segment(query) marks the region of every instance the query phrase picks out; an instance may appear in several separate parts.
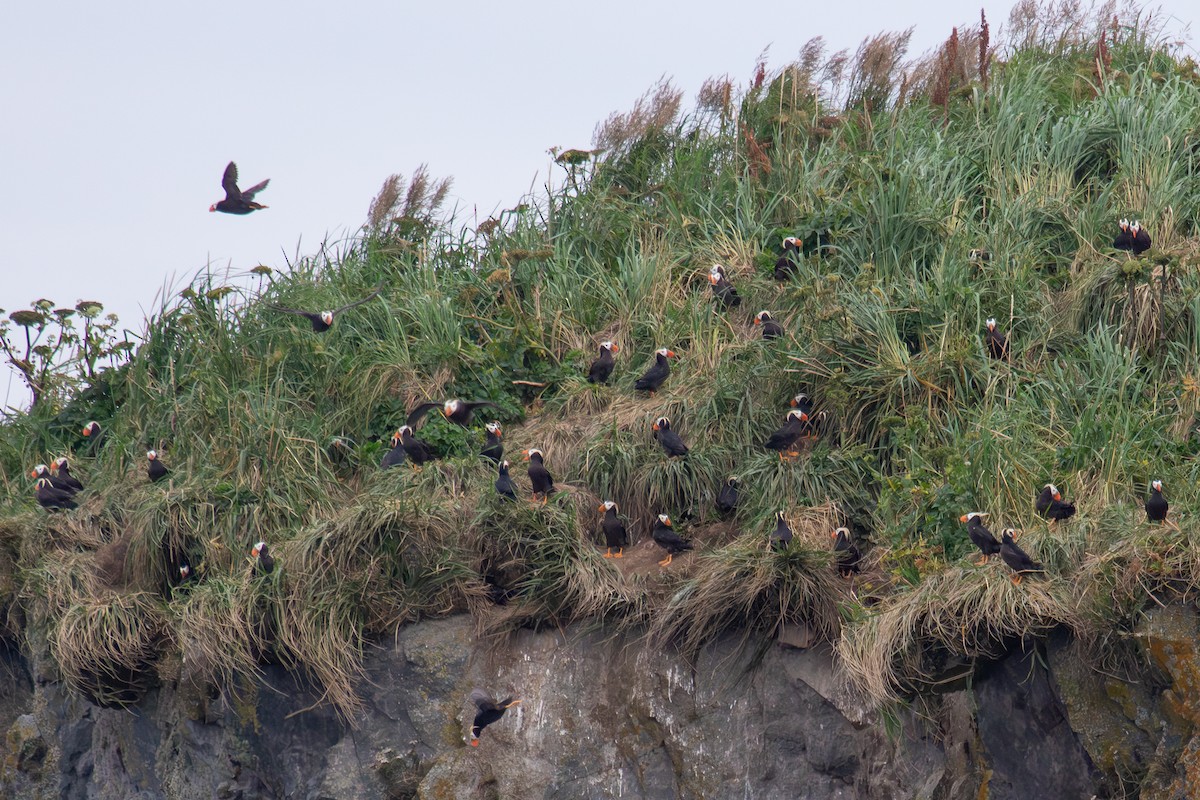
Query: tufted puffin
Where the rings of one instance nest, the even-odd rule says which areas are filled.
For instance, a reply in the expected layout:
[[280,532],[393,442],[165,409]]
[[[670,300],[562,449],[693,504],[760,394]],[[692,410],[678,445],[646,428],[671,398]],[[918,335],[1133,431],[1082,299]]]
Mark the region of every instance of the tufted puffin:
[[30,477],[40,480],[46,480],[52,488],[65,493],[69,496],[73,496],[78,490],[73,486],[60,478],[53,475],[49,467],[44,464],[37,464],[30,473]]
[[978,565],[985,563],[991,556],[999,552],[1001,544],[983,524],[983,518],[989,514],[978,512],[970,512],[960,517],[960,522],[966,523],[968,534],[971,540],[981,551],[982,557],[974,563]]
[[405,424],[413,428],[429,410],[439,408],[448,420],[464,427],[469,426],[473,418],[475,409],[486,406],[499,408],[498,404],[488,401],[466,401],[459,399],[450,399],[440,403],[432,402],[420,404],[410,411]]
[[384,456],[380,463],[380,470],[387,469],[403,464],[406,459],[406,452],[403,445],[401,434],[398,431],[391,436],[391,448]]
[[152,449],[147,451],[146,456],[148,460],[147,467],[147,471],[148,477],[151,482],[157,482],[168,475],[169,470],[160,460],[156,451]]
[[591,364],[586,378],[589,383],[606,384],[614,368],[613,354],[619,352],[619,346],[610,340],[600,343],[598,356]]
[[426,463],[437,458],[437,454],[427,441],[415,437],[412,427],[408,425],[404,425],[399,428],[398,433],[401,439],[401,443],[407,457],[418,470]]
[[268,208],[254,201],[255,195],[269,184],[269,178],[244,191],[237,188],[238,170],[235,162],[231,161],[224,170],[221,184],[226,194],[225,198],[210,206],[209,212],[220,212],[241,215],[248,214],[256,210]]
[[1014,536],[1015,532],[1011,527],[1002,531],[1002,543],[999,551],[1002,559],[1014,572],[1012,578],[1013,584],[1019,584],[1024,574],[1028,572],[1045,572],[1042,564],[1033,561],[1015,542]]
[[670,419],[664,416],[657,419],[652,425],[652,434],[669,457],[679,457],[686,456],[689,450],[677,433],[671,429]]
[[726,309],[732,308],[740,305],[741,299],[733,285],[728,281],[724,269],[721,265],[715,264],[709,274],[709,279],[714,296]]
[[67,457],[63,456],[55,459],[52,465],[52,469],[57,472],[57,480],[54,485],[60,485],[74,492],[81,491],[84,487],[82,483],[69,472],[69,463]]
[[1135,256],[1142,254],[1152,246],[1151,238],[1147,231],[1141,226],[1140,221],[1135,221],[1129,225],[1132,238],[1131,250]]
[[1156,479],[1152,481],[1150,494],[1145,502],[1144,507],[1148,521],[1161,523],[1166,521],[1169,507],[1168,503],[1162,492],[1163,484],[1161,480]]
[[88,422],[82,430],[82,435],[89,440],[89,452],[93,454],[103,444],[104,440],[103,431],[99,423],[93,420]]
[[658,514],[657,523],[652,532],[652,537],[656,544],[668,551],[665,560],[658,562],[660,566],[666,566],[671,563],[674,554],[695,548],[692,544],[684,540],[673,530],[671,520],[667,514]]
[[49,510],[74,509],[78,506],[73,499],[73,494],[68,491],[54,487],[48,477],[44,477],[37,480],[35,486],[35,492],[37,501],[40,505]]
[[263,541],[260,541],[252,547],[251,555],[255,560],[253,569],[255,574],[267,574],[273,571],[275,564],[275,560],[269,553],[267,544]]
[[355,301],[330,310],[314,312],[298,309],[293,309],[275,304],[271,304],[267,307],[275,311],[302,316],[309,320],[314,332],[322,333],[330,329],[336,316],[349,309],[366,303],[380,294],[384,286],[383,281],[376,286],[374,290],[364,297]]
[[484,728],[500,719],[508,708],[520,704],[521,700],[509,697],[499,702],[495,701],[489,694],[480,688],[476,688],[471,692],[470,697],[477,709],[472,725],[469,744],[473,747],[479,747],[479,738]]
[[652,396],[656,392],[669,376],[671,370],[668,358],[673,358],[676,354],[668,348],[661,348],[655,351],[655,363],[635,382],[635,389],[649,392]]
[[1076,513],[1076,508],[1074,504],[1063,501],[1060,491],[1052,484],[1046,484],[1035,502],[1035,509],[1039,515],[1050,520],[1050,524],[1054,524],[1054,522],[1068,519]]
[[986,344],[990,357],[997,360],[1008,360],[1008,344],[1006,336],[997,329],[997,321],[993,318],[989,318],[986,322],[987,333],[986,336]]
[[738,479],[736,476],[731,476],[726,479],[718,493],[715,504],[718,511],[723,515],[727,515],[735,511],[739,502]]
[[502,437],[503,433],[501,424],[497,421],[486,422],[486,440],[484,446],[480,452],[481,455],[495,463],[499,463],[503,455],[503,450]]
[[506,460],[502,460],[498,466],[498,476],[494,484],[496,490],[503,501],[516,501],[517,499],[514,486],[509,473],[510,462]]
[[1118,223],[1119,229],[1118,233],[1114,239],[1112,245],[1114,249],[1129,251],[1133,251],[1133,237],[1129,220],[1125,219],[1121,219]]
[[787,281],[795,274],[797,262],[800,257],[800,249],[801,243],[798,238],[789,236],[783,240],[783,254],[777,259],[774,270],[774,280],[779,281]]
[[535,503],[538,495],[541,495],[543,505],[547,502],[549,494],[555,491],[552,476],[544,464],[543,455],[540,450],[535,448],[523,451],[529,464],[526,471],[530,479]]
[[850,529],[846,527],[838,527],[831,536],[835,539],[834,550],[838,571],[842,577],[850,577],[860,571],[861,552],[854,542]]
[[781,510],[776,513],[777,526],[770,536],[770,543],[773,550],[780,551],[786,548],[791,542],[793,538],[793,533],[786,519],[785,512]]
[[[627,530],[625,525],[618,516],[617,504],[612,500],[602,502],[598,509],[603,516],[601,526],[605,537],[606,547],[605,558],[623,558],[623,547],[627,544]],[[613,548],[617,548],[617,554],[612,553]]]
[[781,460],[786,456],[791,457],[797,456],[798,452],[795,448],[796,443],[806,430],[809,417],[803,410],[793,409],[788,412],[783,426],[774,432],[764,444],[765,448],[777,451]]
[[781,337],[784,333],[782,326],[777,323],[772,317],[769,311],[763,309],[754,317],[754,325],[762,325],[762,337],[766,340],[773,340]]

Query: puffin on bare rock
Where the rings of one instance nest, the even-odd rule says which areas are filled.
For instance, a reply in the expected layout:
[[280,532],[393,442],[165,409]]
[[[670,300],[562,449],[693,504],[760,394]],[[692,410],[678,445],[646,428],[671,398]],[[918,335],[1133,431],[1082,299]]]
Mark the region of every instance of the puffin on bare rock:
[[657,419],[652,425],[652,431],[654,437],[669,457],[679,457],[686,456],[689,450],[677,433],[672,430],[669,418],[664,416]]
[[540,493],[543,505],[547,502],[549,494],[555,491],[552,476],[544,464],[543,455],[540,450],[535,448],[523,451],[529,464],[526,471],[530,479],[535,503]]
[[999,552],[1003,561],[1014,571],[1012,578],[1013,584],[1019,584],[1024,574],[1031,572],[1045,572],[1042,564],[1033,561],[1027,553],[1015,543],[1015,532],[1011,527],[1002,531],[1002,541]]
[[169,470],[160,460],[156,451],[152,449],[146,452],[147,462],[147,473],[148,477],[151,482],[157,482],[161,480],[169,474]]
[[1008,349],[1008,342],[1006,336],[997,329],[997,321],[993,318],[989,318],[986,322],[987,333],[986,336],[986,341],[988,352],[991,358],[998,360],[1007,360],[1009,352]]
[[619,346],[610,340],[600,343],[598,357],[591,363],[587,377],[589,383],[606,384],[614,368],[614,363],[613,355],[619,351]]
[[968,534],[971,540],[980,550],[982,554],[981,558],[975,562],[978,566],[984,563],[993,555],[999,553],[1001,544],[983,524],[983,519],[989,515],[981,512],[970,512],[960,517],[960,522],[966,523]]
[[652,532],[654,542],[667,551],[667,558],[657,563],[664,567],[670,564],[674,554],[694,549],[693,545],[683,539],[674,531],[670,517],[666,514],[658,514],[657,522]]
[[57,473],[57,485],[61,485],[70,490],[76,492],[81,491],[84,487],[82,483],[70,473],[68,460],[66,456],[55,459],[52,465],[52,469]]
[[[602,502],[598,509],[603,516],[601,526],[605,537],[606,549],[605,558],[623,558],[623,549],[627,542],[627,530],[625,525],[618,516],[617,504],[612,500]],[[616,553],[611,553],[614,548],[618,549]]]
[[772,317],[769,311],[763,309],[754,317],[754,324],[762,326],[762,338],[766,340],[773,340],[781,337],[784,333],[783,329]]
[[486,424],[486,440],[484,446],[480,452],[482,456],[498,464],[501,460],[503,455],[503,449],[502,438],[503,432],[501,424],[497,421],[491,421]]
[[731,476],[726,479],[717,495],[715,504],[718,511],[723,515],[727,515],[735,511],[739,502],[738,479],[736,476]]
[[363,298],[330,310],[314,312],[298,309],[294,309],[274,304],[267,306],[272,310],[284,313],[302,316],[309,320],[314,332],[322,333],[330,329],[336,316],[347,310],[366,303],[378,296],[384,287],[384,283],[380,282],[375,289]]
[[398,431],[402,446],[408,458],[418,470],[427,462],[437,458],[437,454],[429,443],[416,437],[411,426],[406,424],[400,427]]
[[507,502],[515,502],[517,499],[513,482],[509,473],[510,462],[506,460],[502,460],[498,465],[498,475],[496,480],[494,486],[501,499]]
[[66,510],[78,508],[73,499],[73,493],[53,486],[49,477],[44,477],[37,480],[35,486],[35,493],[37,501],[40,505],[49,510]]
[[1076,513],[1076,507],[1073,503],[1069,503],[1062,500],[1062,495],[1054,484],[1046,484],[1035,502],[1035,509],[1040,516],[1050,520],[1050,524],[1056,523],[1054,522],[1068,519]]
[[418,405],[409,412],[406,424],[413,428],[429,410],[440,408],[446,419],[465,428],[471,424],[476,409],[487,406],[499,408],[498,404],[488,401],[466,401],[455,398],[440,402],[429,402]]
[[793,538],[793,533],[786,519],[785,512],[781,510],[777,512],[776,517],[777,522],[775,530],[771,533],[770,542],[773,550],[780,551],[786,548],[791,542]]
[[838,571],[842,577],[850,577],[860,571],[861,552],[854,542],[850,529],[846,527],[839,527],[831,534],[831,538],[835,539],[834,550]]
[[470,693],[471,702],[477,707],[477,712],[473,720],[470,736],[470,746],[479,747],[479,738],[484,728],[500,719],[508,708],[520,704],[521,700],[510,697],[498,702],[484,690],[477,688]]
[[655,351],[655,363],[635,382],[635,389],[649,392],[652,396],[661,386],[669,376],[671,369],[668,359],[677,356],[674,352],[667,348],[661,348]]
[[1163,485],[1162,480],[1154,479],[1151,484],[1150,494],[1144,505],[1148,522],[1166,523],[1169,505],[1162,493]]
[[267,187],[270,179],[266,179],[246,190],[239,190],[237,185],[238,175],[238,170],[235,162],[230,161],[223,174],[221,184],[226,194],[225,198],[211,205],[209,211],[241,215],[248,214],[256,210],[268,208],[254,201],[255,195]]

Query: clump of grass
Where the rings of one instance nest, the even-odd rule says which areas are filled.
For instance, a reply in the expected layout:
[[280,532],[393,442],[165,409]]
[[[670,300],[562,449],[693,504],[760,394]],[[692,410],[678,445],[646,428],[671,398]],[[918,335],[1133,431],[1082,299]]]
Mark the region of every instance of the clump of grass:
[[209,684],[227,687],[234,686],[239,678],[252,678],[260,675],[260,665],[269,646],[263,635],[265,631],[261,618],[261,606],[255,601],[250,583],[241,577],[221,576],[204,580],[188,590],[177,612],[176,638],[182,657],[181,675],[199,687]]

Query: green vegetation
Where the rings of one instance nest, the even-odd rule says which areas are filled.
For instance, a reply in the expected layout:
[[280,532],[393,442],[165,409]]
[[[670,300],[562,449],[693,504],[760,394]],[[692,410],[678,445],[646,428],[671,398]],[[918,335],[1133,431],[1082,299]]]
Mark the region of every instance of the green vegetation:
[[[276,273],[259,267],[253,290],[202,279],[163,306],[127,360],[107,327],[74,360],[47,350],[33,376],[61,376],[29,411],[0,425],[0,625],[6,638],[48,647],[66,680],[99,700],[125,704],[183,663],[191,678],[232,686],[273,660],[302,669],[337,708],[353,714],[364,648],[418,618],[469,611],[487,636],[522,626],[596,624],[695,649],[722,631],[776,635],[786,624],[833,643],[865,691],[885,702],[936,679],[936,658],[993,655],[1021,636],[1063,626],[1100,648],[1127,632],[1147,602],[1200,589],[1200,532],[1196,422],[1200,406],[1200,75],[1141,20],[1018,7],[1005,44],[989,44],[986,26],[958,31],[927,61],[905,62],[906,36],[878,36],[851,57],[808,43],[799,61],[742,86],[712,80],[685,114],[680,93],[664,83],[598,128],[594,150],[561,152],[562,186],[470,229],[439,212],[448,185],[424,174],[386,181],[361,235]],[[484,416],[467,432],[432,414],[418,432],[447,456],[423,468],[376,469],[389,437],[415,403],[452,396],[496,402],[522,503],[504,504],[493,493],[494,466],[478,457]],[[1025,529],[1022,545],[1049,570],[1014,587],[1002,563],[976,567],[960,514],[987,510],[991,527]],[[28,469],[68,452],[88,488],[77,511],[51,515],[34,505]],[[825,433],[793,462],[760,447],[802,390],[828,415]],[[621,561],[602,557],[597,504],[615,499],[636,543]],[[382,280],[382,297],[341,315],[324,335],[266,304],[321,310],[361,297]],[[853,582],[836,575],[829,534],[839,523],[855,526],[867,557]],[[697,546],[663,571],[648,535],[660,510]],[[1032,498],[1050,480],[1081,507],[1077,518],[1051,529],[1033,515]],[[532,507],[519,452],[537,446],[563,492]],[[678,352],[670,379],[652,399],[631,389],[657,347]],[[1120,217],[1141,219],[1155,246],[1140,260],[1109,248]],[[1140,505],[1153,478],[1163,479],[1179,529],[1147,526]],[[721,261],[745,301],[733,312],[715,309],[706,274]],[[658,415],[668,415],[693,452],[669,462],[649,434]],[[601,340],[620,345],[611,386],[589,385],[583,378]],[[734,521],[719,521],[712,506],[721,481],[738,474],[743,499]],[[772,270],[785,235],[805,241],[793,279],[776,283]],[[1010,336],[1011,362],[990,360],[982,337],[989,316]],[[767,547],[777,509],[787,510],[797,538],[779,554]],[[766,344],[750,321],[764,307],[786,327],[786,338]],[[269,543],[278,568],[255,576],[247,553],[258,539]],[[142,453],[153,446],[173,474],[149,485]],[[89,418],[105,428],[99,446],[78,436]],[[18,311],[7,334],[39,323]],[[175,586],[184,559],[196,580]]]

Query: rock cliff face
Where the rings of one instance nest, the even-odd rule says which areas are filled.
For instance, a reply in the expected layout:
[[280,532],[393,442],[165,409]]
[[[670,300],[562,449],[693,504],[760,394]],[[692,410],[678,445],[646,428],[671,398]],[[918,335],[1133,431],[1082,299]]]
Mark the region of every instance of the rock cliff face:
[[[906,708],[881,716],[858,704],[827,649],[798,650],[769,643],[756,650],[731,639],[712,644],[690,665],[675,655],[592,632],[523,632],[490,649],[474,640],[472,621],[464,616],[411,625],[369,657],[362,715],[347,726],[290,672],[272,665],[256,685],[226,694],[184,685],[161,685],[132,710],[101,708],[65,690],[44,657],[0,651],[0,726],[0,797],[99,800],[142,798],[329,798],[759,798],[1058,798],[1195,796],[1197,740],[1191,738],[1197,708],[1195,644],[1200,627],[1193,611],[1172,606],[1152,615],[1138,633],[1150,669],[1161,681],[1120,681],[1083,663],[1065,638],[1027,647],[976,670],[972,685],[919,699]],[[464,742],[472,714],[465,697],[475,684],[524,699],[484,733],[478,749]]]

